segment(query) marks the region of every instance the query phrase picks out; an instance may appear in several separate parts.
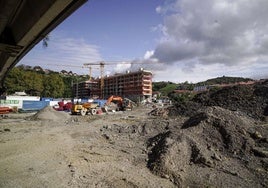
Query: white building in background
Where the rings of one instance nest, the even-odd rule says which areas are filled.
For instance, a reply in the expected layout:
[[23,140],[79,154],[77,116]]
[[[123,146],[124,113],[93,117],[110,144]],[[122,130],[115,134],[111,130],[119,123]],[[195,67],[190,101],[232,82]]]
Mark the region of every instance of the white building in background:
[[24,92],[15,92],[13,95],[3,96],[0,98],[0,106],[3,107],[17,108],[20,109],[23,107],[23,101],[40,101],[40,97],[38,96],[29,96]]
[[40,97],[38,96],[31,96],[27,95],[24,91],[22,92],[16,92],[12,95],[5,96],[5,99],[8,100],[20,100],[35,101],[40,101]]

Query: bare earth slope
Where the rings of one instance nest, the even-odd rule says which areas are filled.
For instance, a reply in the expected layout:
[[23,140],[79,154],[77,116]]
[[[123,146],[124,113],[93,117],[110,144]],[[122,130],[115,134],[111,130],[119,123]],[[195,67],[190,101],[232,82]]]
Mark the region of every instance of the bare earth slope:
[[49,107],[28,118],[22,118],[20,114],[0,120],[0,187],[268,187],[268,124],[262,123],[240,113],[215,106],[201,108],[190,117],[176,116],[170,117],[150,116],[152,108],[143,106],[123,113],[110,114],[95,116],[72,116],[54,111]]
[[191,116],[197,112],[197,109],[203,108],[209,106],[217,106],[233,111],[238,111],[249,117],[259,120],[264,120],[268,115],[268,80],[261,82],[250,85],[238,85],[230,87],[221,88],[212,90],[208,92],[201,93],[195,96],[191,101],[184,103],[179,103],[175,105],[170,114],[171,115],[182,115]]
[[172,125],[170,121],[169,129],[148,140],[148,146],[150,150],[148,165],[152,172],[162,177],[166,177],[180,187],[266,187],[268,184],[267,178],[268,162],[267,158],[268,156],[268,124],[259,125],[255,125],[254,120],[241,116],[237,113],[218,107],[209,107],[188,119],[182,124],[177,124],[176,122]]

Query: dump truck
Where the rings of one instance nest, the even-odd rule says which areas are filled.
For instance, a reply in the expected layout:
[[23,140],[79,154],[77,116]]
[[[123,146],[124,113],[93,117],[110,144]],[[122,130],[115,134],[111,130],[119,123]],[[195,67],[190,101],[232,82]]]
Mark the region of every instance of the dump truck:
[[74,114],[79,114],[83,116],[84,116],[88,114],[95,115],[97,111],[98,104],[88,102],[81,104],[77,103],[72,105],[71,113]]

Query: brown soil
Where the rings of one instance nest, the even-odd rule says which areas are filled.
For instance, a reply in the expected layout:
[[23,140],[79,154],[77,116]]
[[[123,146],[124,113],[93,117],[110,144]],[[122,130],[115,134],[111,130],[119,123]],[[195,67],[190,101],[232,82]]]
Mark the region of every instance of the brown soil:
[[181,124],[176,122],[170,123],[168,130],[157,135],[149,139],[147,143],[150,151],[148,158],[148,166],[151,171],[161,177],[165,177],[180,187],[266,187],[268,183],[267,179],[268,175],[268,159],[268,124],[256,125],[254,120],[240,115],[231,111],[218,107],[208,107],[203,111],[191,117]]
[[0,187],[109,187],[176,187],[173,183],[168,180],[155,175],[146,167],[148,158],[146,146],[146,137],[141,135],[154,130],[146,126],[147,122],[152,126],[155,118],[149,119],[146,113],[152,109],[145,109],[141,111],[137,109],[132,112],[116,113],[107,115],[91,116],[74,116],[68,115],[68,118],[60,112],[55,111],[51,108],[47,108],[30,117],[22,118],[22,114],[13,114],[6,118],[0,120]]
[[244,115],[254,119],[264,121],[268,114],[268,80],[262,82],[251,85],[237,85],[232,87],[228,87],[220,89],[215,89],[208,92],[198,94],[190,101],[183,103],[174,104],[176,105],[172,109],[170,115],[176,115],[174,116],[180,115],[191,116],[197,112],[197,109],[199,109],[210,106],[218,106],[229,110],[238,112]]
[[192,114],[180,116],[181,109],[167,108],[154,109],[150,107],[140,106],[131,111],[91,116],[72,116],[66,113],[56,111],[50,108],[46,108],[34,115],[20,114],[13,114],[0,120],[0,187],[146,187],[257,187],[268,187],[268,123],[251,114],[247,115],[244,111],[226,109],[222,107],[193,102],[193,106],[199,105]]

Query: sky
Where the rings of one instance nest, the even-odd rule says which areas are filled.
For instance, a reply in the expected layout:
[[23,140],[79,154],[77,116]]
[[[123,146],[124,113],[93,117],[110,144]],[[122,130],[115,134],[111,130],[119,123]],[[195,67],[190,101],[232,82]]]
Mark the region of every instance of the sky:
[[[44,48],[40,42],[21,60],[19,64],[42,67],[58,71],[63,70],[72,71],[79,74],[89,74],[89,69],[82,66],[87,63],[105,61],[105,75],[123,72],[128,70],[135,71],[141,68],[152,71],[153,75],[153,81],[169,81],[177,83],[186,81],[194,83],[217,77],[226,76],[244,77],[256,79],[268,78],[268,0],[262,0],[186,0],[89,0],[49,34],[48,46]],[[100,71],[97,66],[92,66],[92,76],[96,77],[100,75]]]

